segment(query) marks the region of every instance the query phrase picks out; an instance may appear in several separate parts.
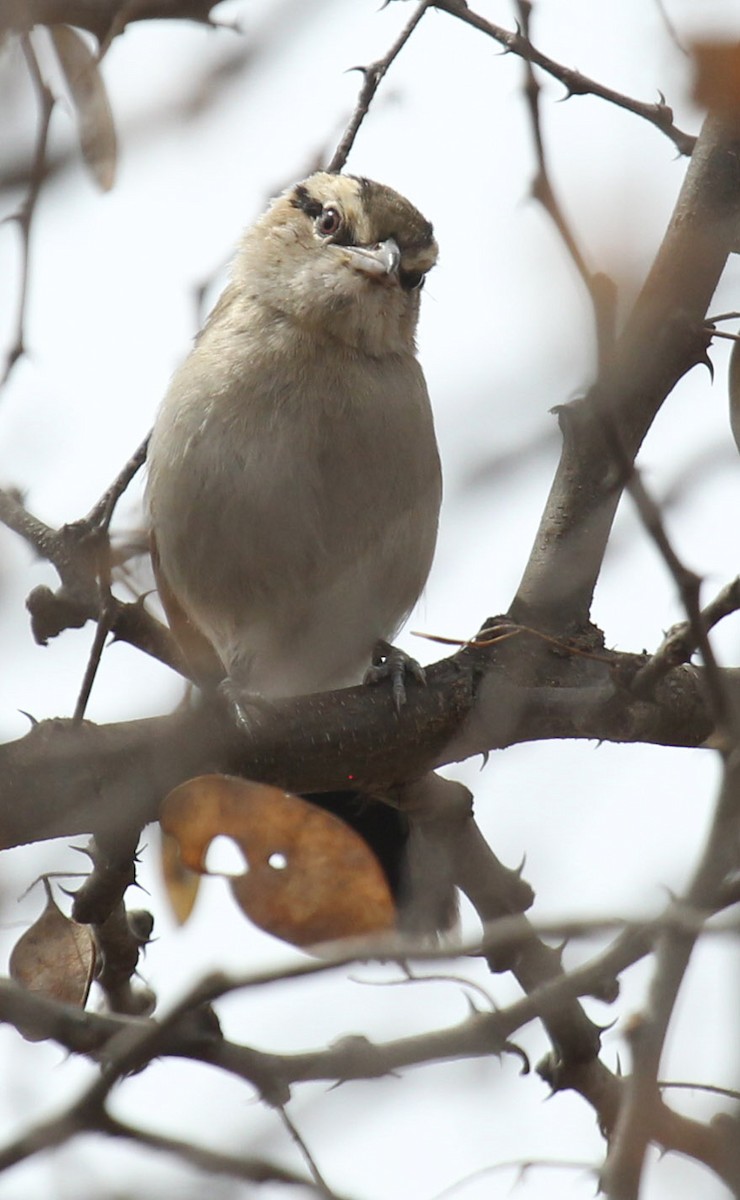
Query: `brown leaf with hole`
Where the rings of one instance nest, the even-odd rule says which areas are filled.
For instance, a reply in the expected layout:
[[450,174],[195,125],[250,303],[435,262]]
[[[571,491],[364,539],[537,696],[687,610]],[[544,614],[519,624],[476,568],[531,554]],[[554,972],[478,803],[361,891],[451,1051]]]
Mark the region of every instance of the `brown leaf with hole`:
[[196,901],[200,885],[200,876],[185,866],[180,855],[179,844],[175,838],[161,831],[160,861],[164,885],[172,912],[178,924],[183,926],[190,917]]
[[48,28],[76,110],[80,144],[83,157],[94,179],[103,191],[110,190],[114,183],[117,154],[117,141],[111,108],[97,60],[84,38],[68,25],[52,25]]
[[205,859],[210,842],[219,835],[229,836],[238,844],[248,864],[247,873],[231,880],[231,888],[242,910],[258,927],[292,944],[305,947],[320,942],[387,931],[395,926],[395,907],[385,876],[375,856],[362,838],[337,817],[302,799],[270,786],[223,775],[198,776],[173,790],[163,802],[160,821],[165,832],[178,840],[182,861],[192,870],[206,874]]
[[695,41],[691,48],[695,70],[693,97],[697,103],[710,110],[731,118],[740,123],[740,43],[724,41]]
[[[28,990],[54,1000],[84,1008],[95,969],[96,948],[93,936],[88,926],[76,923],[65,915],[58,907],[52,896],[48,881],[44,879],[47,895],[47,901],[44,911],[34,924],[21,936],[10,955],[9,974],[14,980]],[[23,1035],[29,1040],[41,1040],[26,1030]]]

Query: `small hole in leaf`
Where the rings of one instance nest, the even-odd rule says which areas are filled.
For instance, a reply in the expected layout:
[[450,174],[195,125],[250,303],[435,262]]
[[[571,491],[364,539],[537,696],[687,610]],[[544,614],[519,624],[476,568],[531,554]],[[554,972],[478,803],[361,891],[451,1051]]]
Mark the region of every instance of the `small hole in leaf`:
[[287,857],[282,852],[274,852],[268,859],[268,865],[275,870],[285,870],[288,864]]
[[248,868],[244,855],[237,843],[230,837],[223,835],[219,835],[212,840],[208,849],[205,862],[208,874],[236,877],[245,874]]

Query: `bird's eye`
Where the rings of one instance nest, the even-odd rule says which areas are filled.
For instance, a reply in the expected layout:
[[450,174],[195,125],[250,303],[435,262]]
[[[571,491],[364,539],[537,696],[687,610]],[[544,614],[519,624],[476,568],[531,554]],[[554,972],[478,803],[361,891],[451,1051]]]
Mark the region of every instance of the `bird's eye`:
[[399,275],[401,286],[406,290],[413,290],[421,288],[424,282],[424,273],[420,271],[406,271],[400,270]]
[[339,211],[333,207],[326,207],[317,219],[317,227],[319,232],[327,237],[336,234],[342,226],[342,217]]

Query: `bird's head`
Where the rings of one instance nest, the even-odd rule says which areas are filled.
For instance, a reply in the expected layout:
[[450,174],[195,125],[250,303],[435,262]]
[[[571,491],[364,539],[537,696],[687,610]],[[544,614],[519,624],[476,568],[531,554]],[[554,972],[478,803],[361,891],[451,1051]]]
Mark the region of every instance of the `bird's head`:
[[248,292],[250,300],[278,319],[286,318],[309,336],[338,342],[376,356],[413,350],[421,287],[438,254],[432,226],[406,199],[388,187],[367,179],[319,172],[285,191],[245,236],[235,267],[234,282]]

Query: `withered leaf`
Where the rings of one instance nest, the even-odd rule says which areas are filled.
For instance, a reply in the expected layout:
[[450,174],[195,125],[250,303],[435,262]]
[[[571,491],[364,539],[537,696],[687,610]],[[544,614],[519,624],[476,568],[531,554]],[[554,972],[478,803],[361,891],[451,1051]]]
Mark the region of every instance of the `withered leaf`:
[[[84,1009],[95,968],[95,942],[89,927],[75,922],[66,916],[58,907],[46,880],[47,901],[44,911],[34,924],[20,937],[10,956],[9,973],[15,981],[30,991]],[[26,1034],[29,1040],[36,1040],[32,1035]]]
[[270,786],[223,775],[211,775],[194,778],[173,790],[164,800],[160,817],[163,830],[178,841],[182,860],[189,869],[206,874],[205,859],[211,840],[223,834],[236,840],[249,866],[246,873],[231,880],[231,888],[242,910],[258,927],[292,944],[303,947],[325,941],[385,931],[395,927],[395,907],[385,876],[372,851],[358,834],[337,817],[302,799]]
[[200,876],[184,865],[177,840],[162,830],[160,848],[160,861],[165,890],[175,919],[179,925],[184,925],[192,913],[200,886]]
[[691,48],[695,71],[693,96],[697,103],[710,110],[733,118],[740,124],[740,42],[708,41],[695,41]]
[[76,111],[80,144],[83,157],[94,179],[103,191],[110,190],[114,183],[117,154],[117,141],[111,108],[96,58],[83,37],[68,25],[50,25],[49,29]]

